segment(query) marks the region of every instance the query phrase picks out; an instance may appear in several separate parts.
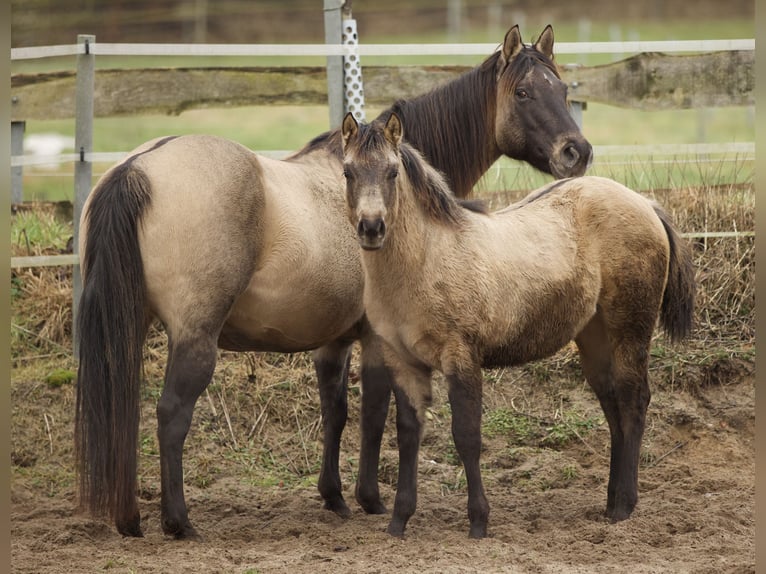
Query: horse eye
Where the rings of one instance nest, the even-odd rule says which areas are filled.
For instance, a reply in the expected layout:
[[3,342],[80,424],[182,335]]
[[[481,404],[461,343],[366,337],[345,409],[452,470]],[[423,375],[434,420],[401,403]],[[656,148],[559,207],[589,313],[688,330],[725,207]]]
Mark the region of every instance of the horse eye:
[[353,176],[352,175],[349,170],[344,169],[343,172],[343,177],[347,179],[352,179]]
[[389,171],[388,175],[388,179],[391,180],[393,180],[397,178],[398,176],[398,169],[394,169],[394,170]]
[[529,95],[527,91],[521,88],[518,88],[515,93],[518,98],[524,99],[529,97]]

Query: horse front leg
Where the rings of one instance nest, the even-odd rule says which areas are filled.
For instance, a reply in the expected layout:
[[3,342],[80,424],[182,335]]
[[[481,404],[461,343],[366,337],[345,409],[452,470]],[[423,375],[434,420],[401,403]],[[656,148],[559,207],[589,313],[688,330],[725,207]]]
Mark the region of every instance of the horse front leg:
[[217,358],[216,340],[205,333],[195,337],[178,342],[169,336],[169,354],[163,391],[157,405],[158,431],[161,471],[161,498],[162,528],[165,534],[181,539],[200,539],[199,535],[188,519],[188,512],[184,496],[183,473],[183,446],[191,424],[193,409],[198,398],[211,381]]
[[344,518],[350,517],[351,511],[343,497],[339,466],[341,436],[346,424],[348,411],[347,396],[348,373],[353,343],[333,342],[314,351],[312,355],[318,382],[323,426],[323,458],[318,483],[318,489],[324,501],[324,508],[332,511]]
[[[394,370],[396,383],[393,388],[396,404],[397,441],[399,452],[399,466],[397,488],[392,516],[386,531],[392,536],[403,537],[408,521],[415,512],[417,501],[417,488],[418,454],[422,433],[425,409],[431,401],[431,369],[415,370],[401,367]],[[392,364],[391,360],[387,357],[387,363]]]
[[392,371],[384,362],[382,351],[382,340],[370,330],[362,339],[361,370],[362,396],[361,401],[361,445],[358,476],[355,492],[356,500],[368,514],[382,514],[387,511],[380,497],[378,478],[378,470],[381,444],[389,407],[393,381]]
[[489,507],[483,486],[480,469],[482,400],[482,376],[480,367],[476,366],[471,373],[447,373],[448,395],[452,412],[452,434],[456,449],[463,463],[466,475],[468,490],[468,499],[469,537],[478,539],[486,537],[489,512]]

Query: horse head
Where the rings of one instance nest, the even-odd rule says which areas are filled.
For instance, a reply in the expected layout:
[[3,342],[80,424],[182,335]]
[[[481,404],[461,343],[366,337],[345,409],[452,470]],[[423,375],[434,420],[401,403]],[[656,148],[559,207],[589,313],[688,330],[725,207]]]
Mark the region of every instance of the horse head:
[[344,153],[344,172],[349,220],[356,228],[358,240],[363,249],[372,250],[381,248],[386,236],[388,215],[394,208],[397,198],[396,187],[400,164],[399,149],[403,134],[401,121],[395,112],[391,114],[381,130],[381,121],[377,120],[365,128],[377,128],[362,130],[352,114],[348,113],[345,117],[341,128]]
[[507,31],[501,50],[495,60],[497,84],[497,92],[495,126],[496,142],[502,154],[526,161],[538,169],[559,178],[583,175],[592,161],[592,147],[583,135],[569,112],[567,97],[567,86],[562,80],[553,59],[554,40],[552,27],[548,25],[533,45],[524,45],[517,25]]

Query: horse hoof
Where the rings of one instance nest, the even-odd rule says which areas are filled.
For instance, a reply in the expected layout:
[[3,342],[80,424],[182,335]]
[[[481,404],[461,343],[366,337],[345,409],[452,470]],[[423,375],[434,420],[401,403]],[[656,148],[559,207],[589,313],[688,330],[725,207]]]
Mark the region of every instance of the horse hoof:
[[163,520],[163,531],[165,535],[173,537],[175,540],[179,540],[202,541],[202,538],[193,526],[188,522],[182,525],[176,523],[164,522]]
[[622,509],[616,509],[611,512],[607,512],[607,517],[612,524],[620,522],[629,518],[632,514],[632,510]]
[[189,526],[179,531],[173,535],[175,540],[183,540],[195,542],[203,542],[204,540],[202,536],[197,532],[195,528]]
[[628,519],[631,515],[636,505],[635,502],[625,502],[621,504],[614,504],[611,508],[608,506],[606,511],[606,515],[610,523],[616,523]]
[[405,525],[393,520],[392,520],[387,527],[386,532],[390,535],[397,538],[403,539],[404,535]]
[[481,539],[487,536],[487,525],[471,525],[469,532],[469,538],[474,539]]
[[360,505],[367,514],[375,515],[386,514],[387,510],[386,506],[378,500],[374,502],[366,502],[364,503],[360,501],[359,502]]
[[352,513],[351,510],[345,502],[342,497],[333,500],[327,499],[324,503],[324,508],[333,512],[340,517],[346,519],[350,517]]
[[124,536],[135,537],[140,538],[144,536],[140,526],[140,517],[136,517],[138,518],[122,523],[116,523],[116,527],[119,533]]

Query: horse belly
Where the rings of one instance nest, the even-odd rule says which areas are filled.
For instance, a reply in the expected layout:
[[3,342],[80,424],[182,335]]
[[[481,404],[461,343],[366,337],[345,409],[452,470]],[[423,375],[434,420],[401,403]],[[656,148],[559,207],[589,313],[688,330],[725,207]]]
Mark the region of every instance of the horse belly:
[[[300,180],[305,174],[294,166],[284,166],[288,174],[294,175],[291,182],[300,193],[270,192],[265,215],[264,244],[258,256],[258,262],[246,289],[235,301],[221,336],[221,344],[236,347],[246,346],[252,349],[291,352],[316,348],[343,336],[363,317],[363,297],[364,278],[359,251],[343,210],[336,206],[334,188],[315,193],[310,182]],[[270,188],[287,175],[272,173],[268,171]]]
[[278,286],[264,281],[242,294],[234,305],[221,333],[220,345],[231,350],[248,350],[290,352],[304,351],[320,347],[343,336],[361,319],[364,311],[361,299],[361,289],[356,293],[351,291],[318,293],[307,288],[301,283],[286,282]]

